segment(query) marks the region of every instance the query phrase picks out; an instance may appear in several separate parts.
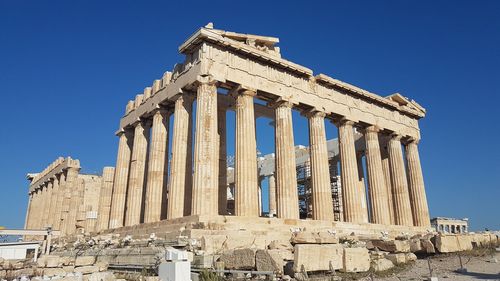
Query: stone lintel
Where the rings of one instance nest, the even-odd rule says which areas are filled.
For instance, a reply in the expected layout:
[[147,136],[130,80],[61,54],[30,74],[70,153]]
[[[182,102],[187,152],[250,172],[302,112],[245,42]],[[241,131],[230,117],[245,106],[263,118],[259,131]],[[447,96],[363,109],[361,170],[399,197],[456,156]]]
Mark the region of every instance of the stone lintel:
[[34,191],[39,187],[45,183],[49,181],[54,177],[66,170],[71,168],[80,169],[80,163],[78,159],[73,159],[70,157],[64,158],[60,157],[49,166],[50,169],[46,169],[42,172],[37,175],[33,180],[30,185],[29,192],[30,193]]

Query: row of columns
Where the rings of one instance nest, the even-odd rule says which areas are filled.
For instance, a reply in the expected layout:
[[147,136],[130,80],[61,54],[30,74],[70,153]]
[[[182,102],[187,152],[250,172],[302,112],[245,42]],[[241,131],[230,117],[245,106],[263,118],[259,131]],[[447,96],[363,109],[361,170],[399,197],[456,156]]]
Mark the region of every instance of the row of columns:
[[70,206],[79,206],[83,203],[76,182],[79,171],[79,168],[70,167],[53,176],[45,182],[39,187],[35,188],[29,195],[29,202],[27,216],[25,226],[26,229],[41,229],[49,227],[56,230],[60,230],[66,234],[70,234],[74,233],[76,229],[76,225],[78,208]]
[[[134,225],[143,222],[154,222],[165,218],[172,219],[188,215],[209,215],[226,214],[225,143],[225,110],[217,107],[217,85],[208,80],[198,82],[196,97],[197,101],[196,124],[193,163],[191,151],[192,137],[191,121],[193,97],[188,94],[179,95],[175,102],[171,168],[168,177],[168,120],[170,111],[158,109],[150,120],[140,120],[134,124],[133,132],[128,128],[119,133],[119,144],[109,223],[110,228]],[[381,134],[376,126],[365,126],[363,132],[365,136],[371,223],[428,226],[429,217],[416,140],[405,141],[406,169],[402,148],[401,136],[392,133],[386,149],[380,145]],[[239,87],[229,92],[236,100],[235,216],[260,216],[254,106],[255,90]],[[275,212],[279,218],[299,219],[299,215],[292,115],[293,104],[287,101],[278,101],[273,104],[275,112],[276,186],[270,186],[271,196],[275,195]],[[368,222],[368,207],[366,203],[364,181],[354,145],[354,132],[355,122],[341,118],[334,123],[338,126],[344,221],[360,223]],[[306,113],[309,123],[313,214],[313,219],[324,220],[334,220],[326,142],[325,122],[326,113],[315,110]],[[167,182],[169,187],[167,201]]]

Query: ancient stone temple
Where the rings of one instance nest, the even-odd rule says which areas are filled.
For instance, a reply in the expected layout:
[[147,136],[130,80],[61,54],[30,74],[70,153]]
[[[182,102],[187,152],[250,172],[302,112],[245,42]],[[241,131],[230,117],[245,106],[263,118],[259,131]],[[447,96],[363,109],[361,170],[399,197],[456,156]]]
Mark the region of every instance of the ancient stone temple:
[[[60,232],[64,235],[68,235],[94,231],[107,228],[107,219],[104,214],[109,213],[111,194],[106,195],[106,190],[110,191],[113,183],[114,167],[104,167],[102,175],[80,174],[80,161],[76,159],[59,157],[41,172],[28,174],[27,178],[30,182],[28,207],[25,224],[25,229],[44,229],[49,227]],[[107,205],[106,209],[106,198],[109,198]],[[97,213],[101,214],[98,219]]]
[[[65,235],[82,232],[111,231],[119,233],[151,227],[185,224],[209,225],[221,223],[228,227],[234,222],[235,228],[270,224],[286,229],[290,226],[320,228],[335,228],[346,232],[355,231],[369,235],[383,231],[404,232],[421,232],[429,229],[430,221],[418,148],[420,137],[418,119],[425,117],[425,110],[417,103],[398,94],[383,97],[322,74],[313,75],[312,70],[282,58],[278,46],[278,38],[230,32],[216,29],[209,25],[198,30],[178,48],[186,58],[128,103],[117,133],[119,138],[116,169],[105,167],[102,178],[95,178],[98,188],[94,193],[85,189],[89,183],[78,172],[80,168],[78,160],[59,158],[42,173],[31,177],[30,202],[26,224],[27,229],[51,226]],[[275,144],[275,153],[258,158],[256,138],[259,129],[256,125],[256,118],[268,118],[276,134],[267,140]],[[292,110],[299,111],[309,122],[309,145],[298,149],[294,141]],[[228,166],[226,111],[235,112],[235,162]],[[262,181],[268,178],[268,213],[264,215],[262,203]],[[327,127],[338,127],[338,140],[326,141]],[[87,201],[86,194],[92,194],[96,197]],[[48,210],[42,214],[31,210]]]
[[[234,212],[232,216],[258,219],[261,215],[259,204],[259,178],[256,148],[256,118],[264,116],[273,119],[275,128],[275,171],[272,176],[275,183],[273,198],[278,219],[299,220],[299,204],[294,146],[292,110],[298,110],[309,119],[310,159],[312,209],[311,220],[334,222],[329,163],[324,122],[331,122],[338,127],[343,214],[341,221],[357,224],[395,225],[426,228],[430,226],[428,209],[418,149],[420,134],[418,120],[425,116],[425,111],[419,104],[398,94],[382,97],[323,74],[313,75],[312,70],[282,58],[278,46],[278,38],[228,32],[207,26],[194,33],[178,49],[187,58],[171,72],[167,72],[128,103],[118,131],[119,143],[109,222],[110,229],[147,223],[185,218],[216,220],[220,216],[227,216],[226,110],[234,110],[236,115],[234,179]],[[361,156],[366,158],[368,188],[369,194],[365,195],[360,166]],[[361,155],[355,149],[354,135],[359,133],[364,137],[365,149]],[[173,131],[169,131],[169,119],[174,118]],[[173,144],[169,152],[169,140]],[[196,114],[192,113],[196,103]]]

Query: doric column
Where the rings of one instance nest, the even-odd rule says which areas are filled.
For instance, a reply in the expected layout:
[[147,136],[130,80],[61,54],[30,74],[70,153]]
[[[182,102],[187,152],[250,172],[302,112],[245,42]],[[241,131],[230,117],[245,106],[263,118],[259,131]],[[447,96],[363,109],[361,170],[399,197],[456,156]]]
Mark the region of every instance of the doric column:
[[388,139],[380,134],[379,137],[379,141],[381,150],[382,168],[384,176],[386,186],[386,190],[389,214],[390,220],[390,224],[393,225],[395,224],[394,211],[394,207],[392,191],[391,172],[390,168],[390,164],[388,152]]
[[217,111],[218,117],[218,135],[219,145],[217,146],[219,150],[219,154],[218,176],[218,211],[219,215],[227,215],[227,166],[226,127],[226,108],[219,106]]
[[31,191],[29,194],[29,198],[27,208],[25,219],[24,229],[30,229],[30,216],[32,216],[33,204],[33,199],[34,195]]
[[192,206],[191,215],[217,215],[218,211],[218,173],[218,160],[219,158],[217,146],[218,142],[217,125],[217,88],[214,82],[206,78],[206,80],[199,83],[197,90],[197,102],[194,156],[194,168],[192,198]]
[[382,162],[378,135],[379,129],[375,126],[371,126],[365,129],[365,133],[366,153],[365,151],[368,176],[369,190],[371,212],[371,222],[374,223],[387,225],[391,224],[387,192],[384,173],[382,166]]
[[235,154],[235,216],[250,216],[257,217],[260,215],[259,208],[257,165],[256,138],[255,131],[254,105],[253,98],[256,94],[254,90],[240,89],[236,95],[236,132],[235,137],[236,141]]
[[76,223],[77,215],[80,205],[81,200],[80,195],[79,187],[80,185],[78,177],[79,169],[75,168],[68,168],[66,176],[66,186],[68,190],[70,199],[69,197],[67,208],[68,208],[66,221],[64,227],[64,234],[71,234],[75,233],[76,229]]
[[155,112],[153,118],[153,123],[151,131],[151,140],[149,152],[149,159],[145,200],[144,222],[146,223],[159,221],[166,218],[167,196],[168,164],[168,139],[169,117],[170,113],[166,110],[160,109]]
[[48,224],[53,228],[51,229],[55,229],[56,222],[57,202],[58,195],[60,191],[59,188],[59,182],[58,178],[54,176],[54,177],[49,180],[51,180],[52,188],[50,199],[50,203],[49,216]]
[[124,225],[125,207],[126,202],[127,186],[130,164],[131,151],[133,144],[133,134],[128,131],[123,131],[119,133],[119,143],[117,157],[114,180],[113,184],[112,199],[109,226],[110,229],[121,227]]
[[53,229],[56,230],[60,230],[61,228],[62,212],[63,199],[64,200],[66,190],[65,189],[65,179],[64,172],[61,172],[61,173],[57,175],[58,185],[58,190],[59,190],[57,195],[56,204],[54,215],[54,222]]
[[274,174],[273,174],[269,176],[268,177],[269,197],[269,215],[270,217],[274,217],[276,214],[276,182]]
[[334,220],[331,187],[329,170],[328,155],[324,118],[326,114],[318,111],[313,111],[308,114],[309,128],[310,159],[311,171],[312,195],[312,218],[316,220]]
[[418,148],[418,140],[412,138],[406,145],[406,154],[408,174],[409,192],[411,203],[414,225],[428,227],[430,226],[430,219],[425,190],[423,177],[419,155]]
[[[191,194],[185,194],[189,186],[189,190],[191,190],[191,185],[190,180],[192,176],[191,159],[191,120],[192,106],[193,98],[185,94],[179,96],[175,102],[172,147],[172,156],[169,180],[169,189],[168,200],[167,219],[171,219],[183,217],[187,206],[185,196],[191,196]],[[191,197],[188,198],[190,203]]]
[[43,213],[44,211],[43,225],[42,225],[44,228],[50,226],[50,213],[52,201],[51,199],[53,191],[53,185],[51,181],[50,181],[46,183],[46,189],[44,197],[45,197],[44,202],[45,200],[44,208]]
[[147,153],[149,138],[149,131],[151,124],[150,119],[143,122],[141,121],[135,123],[134,140],[130,164],[130,170],[127,194],[127,200],[125,218],[125,226],[129,226],[136,225],[141,223],[141,212],[143,205],[143,194],[146,170]]
[[104,167],[103,170],[101,187],[99,199],[98,214],[96,226],[96,230],[100,231],[108,229],[111,207],[112,198],[113,184],[115,169],[114,167]]
[[341,179],[344,221],[357,223],[366,222],[363,212],[362,205],[365,202],[359,189],[359,180],[357,162],[354,140],[353,126],[354,122],[344,119],[340,121],[338,128],[339,132],[339,147],[341,167]]
[[299,219],[298,195],[294,141],[292,119],[292,103],[284,101],[276,103],[275,113],[276,125],[275,125],[276,169],[276,176],[277,214],[278,218],[293,219]]
[[408,184],[406,176],[401,145],[401,136],[394,133],[389,141],[388,148],[391,172],[391,180],[392,184],[395,216],[395,223],[399,225],[413,226],[412,214],[408,189]]
[[365,179],[363,164],[363,152],[361,151],[356,153],[357,164],[358,170],[358,186],[360,194],[361,199],[362,197],[361,204],[361,209],[363,217],[363,222],[369,222],[368,207],[366,190]]
[[43,189],[40,187],[36,187],[35,192],[36,192],[35,213],[34,211],[33,222],[32,226],[34,229],[38,229],[42,227],[41,222],[43,214]]

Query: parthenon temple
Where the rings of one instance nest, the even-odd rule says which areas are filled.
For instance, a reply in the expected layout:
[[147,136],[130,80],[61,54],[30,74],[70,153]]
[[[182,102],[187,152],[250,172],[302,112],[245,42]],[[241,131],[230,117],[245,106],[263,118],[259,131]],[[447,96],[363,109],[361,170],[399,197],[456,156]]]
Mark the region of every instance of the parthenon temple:
[[[205,223],[231,221],[249,225],[274,221],[285,226],[318,225],[356,229],[423,231],[431,227],[418,146],[420,138],[419,119],[425,117],[425,109],[416,102],[397,93],[384,97],[322,74],[314,75],[312,70],[282,58],[277,38],[218,30],[208,25],[193,33],[178,49],[185,59],[129,101],[116,133],[119,139],[115,169],[105,167],[102,179],[98,177],[97,199],[84,206],[86,190],[82,192],[84,177],[78,174],[80,167],[78,160],[60,158],[41,173],[31,177],[30,198],[26,228],[38,228],[49,225],[68,236],[80,229],[90,232],[119,230],[142,224],[172,224],[189,221]],[[259,157],[256,140],[258,132],[257,118],[267,118],[274,129],[274,139],[270,136],[267,141],[274,142],[275,152]],[[309,143],[302,147],[294,142],[292,110],[299,111],[307,120]],[[235,111],[234,163],[228,163],[227,111]],[[327,141],[327,122],[338,129],[338,139]],[[262,183],[266,178],[268,182],[267,206],[263,206]]]

